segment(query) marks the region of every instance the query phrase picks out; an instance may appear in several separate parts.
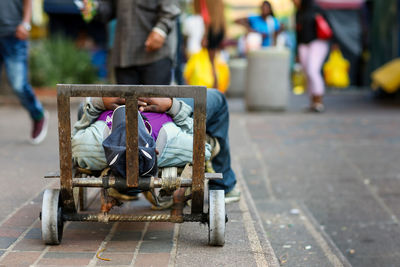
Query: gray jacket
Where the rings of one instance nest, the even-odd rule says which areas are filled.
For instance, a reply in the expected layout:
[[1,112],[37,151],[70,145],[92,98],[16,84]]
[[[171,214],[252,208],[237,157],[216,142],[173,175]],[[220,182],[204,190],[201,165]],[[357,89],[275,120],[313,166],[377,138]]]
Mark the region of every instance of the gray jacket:
[[[176,37],[174,33],[176,17],[181,13],[178,5],[177,0],[103,0],[99,1],[98,16],[102,21],[107,21],[115,17],[117,21],[114,44],[112,55],[113,65],[116,67],[128,67],[149,64],[164,58],[174,58],[174,52],[176,48]],[[165,33],[167,37],[163,46],[159,50],[152,52],[145,52],[145,42],[148,36],[154,29]]]
[[23,6],[23,0],[0,0],[0,37],[9,36],[14,36],[16,31],[17,26],[22,22]]

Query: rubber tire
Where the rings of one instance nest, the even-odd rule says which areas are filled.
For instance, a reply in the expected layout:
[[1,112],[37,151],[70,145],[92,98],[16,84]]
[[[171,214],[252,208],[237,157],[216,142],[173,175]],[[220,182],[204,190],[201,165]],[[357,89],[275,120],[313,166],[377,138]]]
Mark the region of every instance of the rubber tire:
[[62,208],[61,209],[60,190],[58,189],[46,189],[43,195],[42,208],[41,216],[42,238],[46,245],[57,245],[61,243],[63,231]]
[[225,203],[225,197],[224,190],[209,190],[209,204],[208,202],[209,210],[209,245],[216,246],[223,246],[225,242],[225,226],[226,222]]

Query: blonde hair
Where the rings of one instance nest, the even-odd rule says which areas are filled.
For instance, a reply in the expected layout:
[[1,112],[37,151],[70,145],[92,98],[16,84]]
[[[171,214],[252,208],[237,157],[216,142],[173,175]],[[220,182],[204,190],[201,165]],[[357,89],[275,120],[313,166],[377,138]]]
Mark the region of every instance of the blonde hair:
[[224,9],[224,5],[223,0],[198,0],[194,0],[194,12],[198,14],[201,14],[201,6],[200,2],[205,1],[206,5],[207,6],[210,18],[210,26],[213,33],[218,33],[225,30],[225,22]]

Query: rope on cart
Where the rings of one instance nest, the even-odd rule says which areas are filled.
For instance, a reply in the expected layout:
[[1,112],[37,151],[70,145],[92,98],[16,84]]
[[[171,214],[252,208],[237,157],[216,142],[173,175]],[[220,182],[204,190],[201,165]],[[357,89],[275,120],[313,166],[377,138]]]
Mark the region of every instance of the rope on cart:
[[180,188],[181,184],[181,180],[179,178],[175,177],[163,177],[162,182],[162,186],[161,188],[167,191],[172,191],[172,192],[179,188]]

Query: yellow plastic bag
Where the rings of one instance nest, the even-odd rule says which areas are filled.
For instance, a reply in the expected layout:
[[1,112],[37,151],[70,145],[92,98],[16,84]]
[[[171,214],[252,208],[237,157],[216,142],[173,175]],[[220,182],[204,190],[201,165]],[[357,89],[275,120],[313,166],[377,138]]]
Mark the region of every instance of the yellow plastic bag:
[[397,91],[400,87],[400,58],[397,58],[387,63],[373,72],[371,75],[372,79],[372,89],[376,89],[380,87],[385,91],[388,93],[393,93]]
[[327,62],[324,64],[323,71],[326,84],[333,87],[342,88],[348,87],[350,83],[349,78],[349,69],[350,65],[348,61],[343,57],[341,51],[338,49],[333,49],[331,52]]
[[293,93],[296,95],[300,95],[304,93],[305,93],[307,86],[307,81],[306,76],[300,64],[299,63],[295,63],[293,67],[292,77]]
[[[212,88],[214,84],[214,79],[212,71],[212,66],[209,58],[207,49],[203,48],[202,50],[197,53],[191,55],[185,67],[184,72],[184,77],[188,85],[196,85],[205,86],[208,88]],[[215,59],[216,72],[218,81],[218,88],[217,88],[220,92],[225,93],[229,85],[229,81],[230,77],[229,68],[226,62],[222,59],[220,55],[217,55]]]

